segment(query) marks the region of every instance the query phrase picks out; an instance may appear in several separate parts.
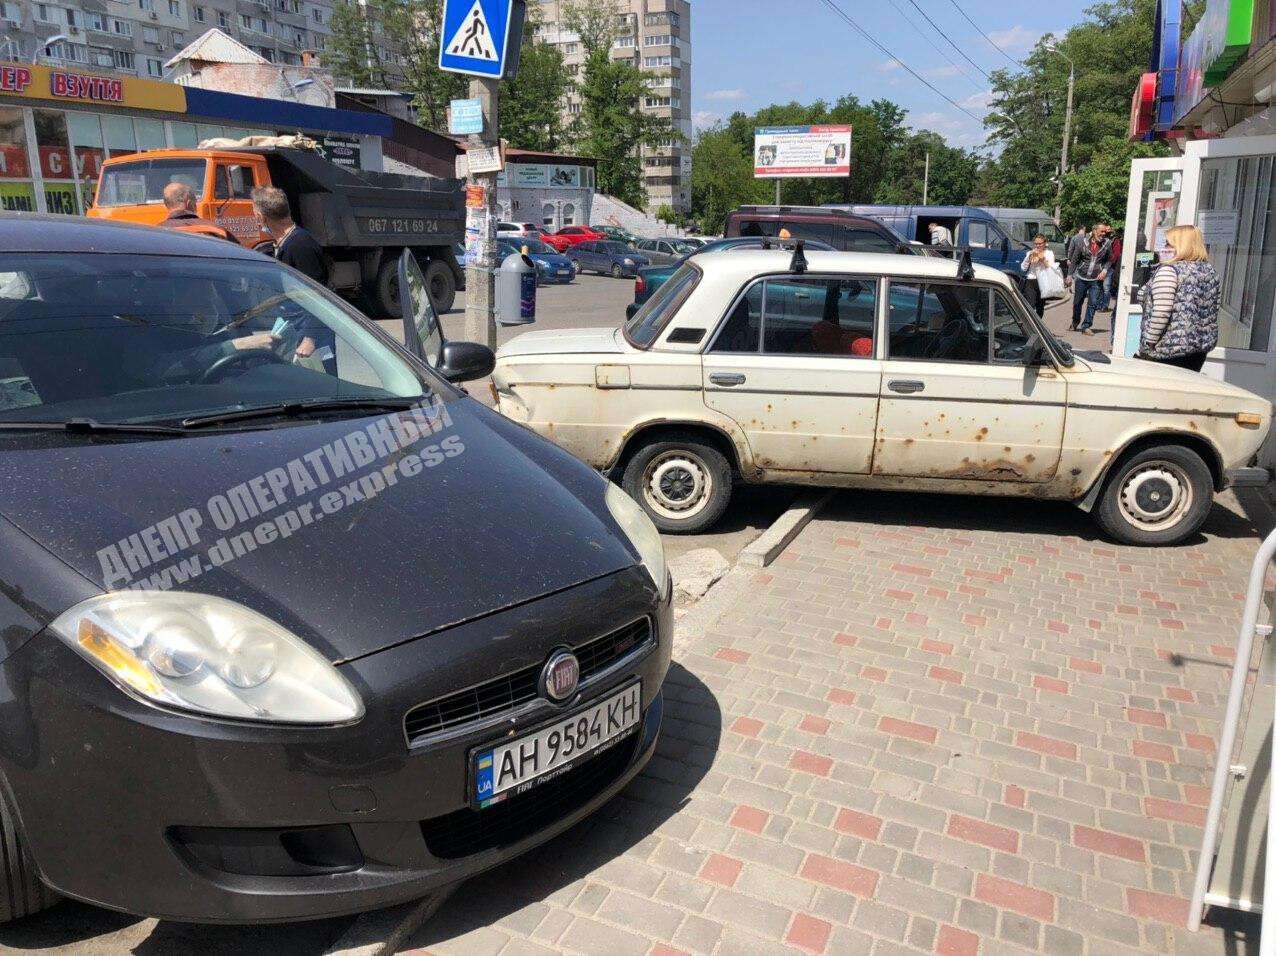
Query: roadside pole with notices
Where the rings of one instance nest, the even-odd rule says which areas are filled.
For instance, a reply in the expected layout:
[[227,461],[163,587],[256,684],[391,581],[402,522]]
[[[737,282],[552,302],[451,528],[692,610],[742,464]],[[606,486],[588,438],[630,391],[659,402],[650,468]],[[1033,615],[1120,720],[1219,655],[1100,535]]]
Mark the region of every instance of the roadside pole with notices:
[[[453,103],[453,118],[466,123],[456,129],[468,133],[466,161],[467,170],[467,246],[465,339],[496,348],[495,288],[496,262],[497,180],[505,162],[499,127],[499,86],[502,78],[513,79],[517,69],[525,12],[525,0],[445,0],[439,65],[442,70],[470,75],[469,100]],[[479,132],[474,132],[473,101],[478,101],[483,122]]]

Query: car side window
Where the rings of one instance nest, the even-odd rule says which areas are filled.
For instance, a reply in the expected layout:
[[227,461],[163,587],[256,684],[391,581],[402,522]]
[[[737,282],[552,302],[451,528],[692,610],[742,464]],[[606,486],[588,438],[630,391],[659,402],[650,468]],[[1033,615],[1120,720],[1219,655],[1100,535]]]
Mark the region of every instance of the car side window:
[[765,282],[757,281],[737,301],[713,344],[711,351],[717,353],[758,353],[761,336],[763,301]]
[[889,291],[888,358],[907,360],[986,363],[989,359],[989,292],[987,288],[974,285],[935,283],[891,282]]
[[1026,357],[1029,345],[1036,337],[1036,333],[1025,324],[1020,314],[1003,293],[998,292],[994,294],[992,326],[992,340],[993,360],[1000,363],[1013,364],[1022,364]]
[[234,199],[241,200],[250,200],[254,181],[252,171],[250,167],[234,165],[217,165],[215,173],[214,199],[223,200]]
[[885,253],[897,253],[897,244],[888,237],[866,229],[844,229],[843,234],[846,251]]
[[872,279],[846,278],[769,279],[766,284],[763,324],[763,351],[767,354],[872,357],[877,297],[877,282]]
[[967,223],[967,245],[974,248],[988,248],[990,245],[990,240],[988,227],[986,223],[981,221],[972,221]]

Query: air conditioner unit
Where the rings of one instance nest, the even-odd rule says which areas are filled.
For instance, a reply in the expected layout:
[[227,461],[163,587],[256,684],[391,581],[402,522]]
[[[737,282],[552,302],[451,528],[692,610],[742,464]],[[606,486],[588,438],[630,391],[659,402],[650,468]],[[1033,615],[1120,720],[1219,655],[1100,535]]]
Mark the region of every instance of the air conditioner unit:
[[159,18],[157,12],[150,12],[148,17],[152,20],[158,20]]

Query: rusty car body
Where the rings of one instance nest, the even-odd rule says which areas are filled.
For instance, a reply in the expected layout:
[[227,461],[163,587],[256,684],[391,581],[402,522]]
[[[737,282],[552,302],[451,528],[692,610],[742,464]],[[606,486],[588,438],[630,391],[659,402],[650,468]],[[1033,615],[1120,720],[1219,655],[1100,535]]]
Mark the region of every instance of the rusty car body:
[[1070,349],[1052,336],[999,270],[921,256],[776,250],[705,254],[690,260],[622,328],[542,331],[521,335],[501,348],[493,378],[500,410],[618,479],[664,531],[693,532],[709,526],[723,513],[735,482],[800,484],[1059,499],[1093,513],[1109,536],[1133,544],[1169,544],[1196,533],[1233,470],[1248,464],[1265,440],[1272,416],[1271,403],[1242,389],[1183,369]]

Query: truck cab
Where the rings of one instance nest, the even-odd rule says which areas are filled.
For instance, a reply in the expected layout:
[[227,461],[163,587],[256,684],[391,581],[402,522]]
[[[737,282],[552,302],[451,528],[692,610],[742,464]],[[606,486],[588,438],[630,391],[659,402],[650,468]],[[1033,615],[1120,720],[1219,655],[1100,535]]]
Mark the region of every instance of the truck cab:
[[883,222],[910,240],[927,245],[931,244],[930,224],[937,224],[949,230],[953,238],[953,247],[970,249],[973,264],[992,267],[1009,275],[1018,284],[1020,280],[1020,267],[1027,245],[1011,238],[1001,224],[986,210],[974,206],[869,205],[852,205],[835,207]]

